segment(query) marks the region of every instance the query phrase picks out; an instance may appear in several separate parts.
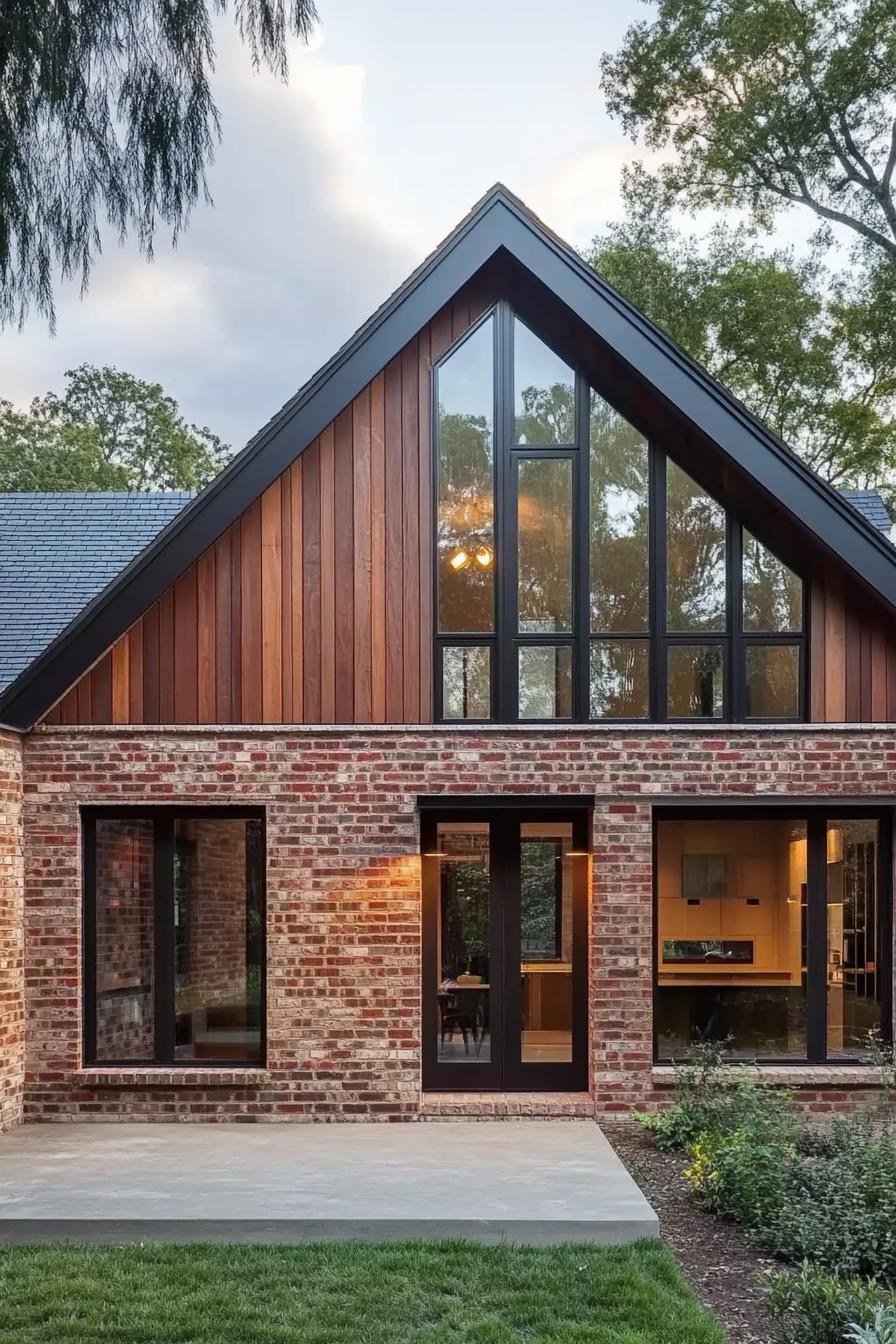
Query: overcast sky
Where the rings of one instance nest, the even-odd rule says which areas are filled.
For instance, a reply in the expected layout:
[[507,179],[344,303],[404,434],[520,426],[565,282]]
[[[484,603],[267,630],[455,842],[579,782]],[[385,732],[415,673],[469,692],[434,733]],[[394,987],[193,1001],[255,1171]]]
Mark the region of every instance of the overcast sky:
[[116,366],[164,385],[187,415],[238,447],[311,375],[497,180],[502,180],[574,246],[587,244],[600,226],[618,213],[622,164],[640,154],[607,116],[597,83],[600,54],[616,48],[629,22],[649,12],[632,0],[456,0],[448,6],[415,0],[317,0],[324,20],[309,49],[295,48],[288,87],[267,73],[254,74],[229,25],[220,25],[215,89],[225,133],[209,178],[215,205],[197,209],[176,251],[160,235],[155,262],[149,266],[132,245],[111,245],[97,262],[86,299],[72,285],[58,294],[58,334],[51,338],[43,321],[33,316],[24,331],[0,332],[0,394],[22,406],[44,390],[61,390],[64,370],[85,361]]

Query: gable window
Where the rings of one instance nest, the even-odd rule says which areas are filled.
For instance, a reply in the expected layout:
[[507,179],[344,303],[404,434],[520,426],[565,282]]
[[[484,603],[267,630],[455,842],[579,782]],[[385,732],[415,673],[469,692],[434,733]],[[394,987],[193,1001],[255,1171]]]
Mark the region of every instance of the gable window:
[[782,807],[693,809],[662,812],[656,824],[656,1057],[662,1061],[687,1059],[697,1042],[722,1041],[733,1057],[745,1060],[830,1062],[859,1061],[867,1054],[867,1034],[874,1028],[892,1037],[891,904],[881,894],[890,890],[890,818],[887,812],[850,808],[796,810]]
[[501,301],[435,365],[433,398],[436,469],[436,708],[442,720],[553,721],[669,719],[797,720],[805,713],[803,580],[656,444],[651,443]]
[[262,1063],[264,1050],[264,835],[262,814],[218,809],[92,809],[84,813],[84,1059],[88,1065],[249,1065]]

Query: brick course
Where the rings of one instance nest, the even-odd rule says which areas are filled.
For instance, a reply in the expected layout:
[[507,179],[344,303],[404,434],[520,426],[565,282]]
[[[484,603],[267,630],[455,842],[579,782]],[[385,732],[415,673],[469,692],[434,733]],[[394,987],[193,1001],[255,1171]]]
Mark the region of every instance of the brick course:
[[[663,1103],[669,1089],[652,1071],[652,804],[669,798],[880,798],[896,796],[896,734],[882,728],[610,728],[603,726],[569,728],[204,729],[48,729],[26,739],[24,764],[28,1031],[25,1112],[32,1119],[97,1118],[286,1120],[398,1120],[457,1113],[458,1101],[422,1099],[420,1087],[420,876],[416,800],[418,793],[583,793],[595,795],[591,936],[591,1054],[593,1109],[605,1122],[624,1117],[633,1107]],[[80,1071],[80,877],[79,805],[145,802],[261,805],[267,809],[267,1068],[256,1077],[206,1069],[182,1082],[183,1074],[142,1072],[132,1080]],[[823,1085],[807,1080],[805,1104],[848,1109],[855,1094],[834,1075]],[[509,1103],[470,1098],[469,1114],[508,1114]]]
[[18,1124],[22,1117],[24,1064],[23,846],[22,827],[22,744],[19,736],[0,731],[0,1132]]

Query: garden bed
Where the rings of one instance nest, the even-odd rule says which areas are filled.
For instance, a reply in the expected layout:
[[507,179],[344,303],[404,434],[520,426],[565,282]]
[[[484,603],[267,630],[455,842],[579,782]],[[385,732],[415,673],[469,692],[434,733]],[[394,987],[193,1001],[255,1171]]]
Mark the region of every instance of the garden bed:
[[661,1151],[649,1135],[636,1128],[609,1132],[610,1141],[658,1215],[662,1238],[677,1257],[695,1293],[722,1323],[731,1344],[768,1344],[772,1336],[762,1305],[764,1296],[757,1277],[763,1269],[781,1268],[779,1263],[762,1254],[739,1227],[701,1209],[688,1195],[690,1187],[682,1175],[689,1159],[682,1153]]

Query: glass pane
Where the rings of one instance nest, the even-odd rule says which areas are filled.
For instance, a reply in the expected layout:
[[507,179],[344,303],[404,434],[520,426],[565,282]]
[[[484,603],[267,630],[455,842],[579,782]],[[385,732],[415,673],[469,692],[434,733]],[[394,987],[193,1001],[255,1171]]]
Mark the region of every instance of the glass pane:
[[263,840],[261,823],[255,819],[177,819],[174,835],[175,1058],[199,1060],[258,1060],[261,1055],[262,972],[264,936],[262,896],[263,872]]
[[492,631],[494,627],[494,512],[493,491],[494,458],[493,437],[494,393],[493,317],[476,330],[439,368],[437,378],[438,414],[438,528],[439,628],[443,631]]
[[795,573],[744,529],[743,534],[743,612],[744,630],[770,633],[802,630],[802,581]]
[[572,718],[572,651],[570,646],[540,646],[519,647],[519,719],[545,719]]
[[629,718],[644,718],[649,716],[649,645],[643,640],[623,641],[593,641],[591,648],[590,687],[590,714],[592,718],[616,717]]
[[523,1063],[552,1063],[572,1061],[572,911],[573,889],[571,865],[576,860],[566,857],[572,846],[572,827],[570,822],[524,823],[521,827],[520,871],[521,920],[520,925],[520,971],[522,982],[522,1015],[521,1056]]
[[570,632],[572,625],[572,463],[570,458],[526,458],[518,461],[518,620],[520,633],[543,633]]
[[602,398],[592,391],[590,419],[590,527],[591,629],[595,632],[634,632],[648,629],[648,449],[646,440]]
[[667,460],[667,629],[671,631],[723,631],[726,627],[726,522],[724,509],[671,460]]
[[833,1058],[862,1056],[867,1052],[866,1037],[870,1029],[881,1026],[878,930],[878,826],[875,820],[830,821],[827,826],[826,882],[827,892],[827,1021],[828,1056]]
[[797,718],[799,714],[799,679],[800,651],[797,645],[759,645],[747,644],[745,648],[746,672],[746,717],[766,719],[781,718]]
[[151,1060],[154,1056],[154,932],[153,823],[145,820],[97,820],[95,856],[96,882],[96,1028],[95,1057],[98,1062]]
[[491,1055],[490,1022],[490,978],[489,955],[490,925],[489,823],[439,823],[437,829],[437,856],[433,861],[439,865],[439,914],[437,936],[438,980],[438,1061],[488,1062]]
[[724,651],[722,645],[669,645],[667,653],[667,696],[669,717],[681,718],[722,718],[724,710]]
[[525,326],[520,321],[514,320],[515,439],[517,443],[538,446],[575,443],[575,382],[572,370]]
[[457,646],[442,648],[442,712],[445,719],[486,719],[490,717],[491,709],[490,680],[490,646]]
[[665,821],[658,823],[657,864],[658,908],[657,947],[658,985],[657,1012],[658,1055],[664,1060],[687,1057],[697,1041],[730,1041],[727,1048],[737,1059],[807,1057],[806,907],[807,875],[806,822],[786,819],[753,819]]

